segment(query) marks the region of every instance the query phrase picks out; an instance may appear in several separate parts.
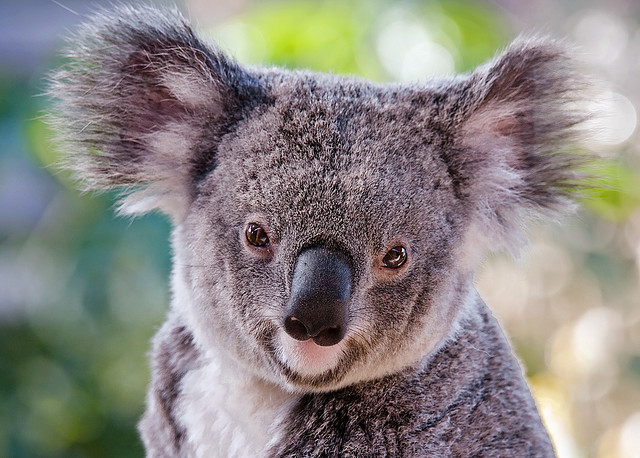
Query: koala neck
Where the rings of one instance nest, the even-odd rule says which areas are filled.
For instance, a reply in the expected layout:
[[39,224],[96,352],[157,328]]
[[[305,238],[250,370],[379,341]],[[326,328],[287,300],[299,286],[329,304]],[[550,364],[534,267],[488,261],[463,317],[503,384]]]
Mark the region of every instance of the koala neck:
[[230,456],[260,456],[277,429],[278,425],[283,422],[294,403],[298,401],[299,397],[257,377],[241,366],[232,358],[222,352],[217,354],[209,351],[198,368],[187,373],[181,382],[181,395],[178,401],[176,411],[178,421],[187,433],[183,450],[188,456],[201,457]]

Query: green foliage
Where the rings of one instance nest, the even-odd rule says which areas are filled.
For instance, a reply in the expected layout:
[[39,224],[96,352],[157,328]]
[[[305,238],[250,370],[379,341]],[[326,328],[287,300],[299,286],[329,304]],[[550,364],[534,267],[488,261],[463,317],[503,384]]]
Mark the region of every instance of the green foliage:
[[587,191],[583,202],[595,213],[614,222],[623,223],[640,205],[640,173],[629,165],[616,161],[611,161],[599,167],[595,173],[599,178],[595,180],[593,187]]
[[[453,55],[457,71],[467,72],[494,55],[495,51],[508,43],[504,24],[494,10],[476,2],[464,1],[399,2],[358,0],[347,2],[336,0],[301,0],[297,1],[272,1],[258,3],[247,13],[234,17],[226,23],[208,31],[220,45],[242,61],[329,72],[354,74],[371,79],[383,81],[394,78],[384,69],[377,52],[377,43],[384,28],[395,21],[402,21],[407,24],[419,26],[429,38],[446,49]],[[412,45],[406,39],[403,46]]]
[[374,13],[380,9],[381,2],[345,2],[337,0],[320,1],[305,0],[301,1],[283,1],[258,3],[249,11],[210,31],[215,40],[221,47],[245,62],[259,63],[286,67],[355,74],[376,78],[381,76],[381,69],[378,64],[364,56],[374,52],[367,41]]

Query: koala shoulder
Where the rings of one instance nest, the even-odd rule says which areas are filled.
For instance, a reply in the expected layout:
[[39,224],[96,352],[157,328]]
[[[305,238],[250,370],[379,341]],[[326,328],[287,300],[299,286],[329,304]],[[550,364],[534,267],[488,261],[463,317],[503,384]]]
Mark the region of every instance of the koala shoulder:
[[480,456],[502,454],[510,456],[555,456],[553,447],[544,429],[519,364],[513,357],[510,347],[499,326],[484,303],[479,298],[471,315],[463,324],[461,331],[420,367],[415,367],[373,382],[352,386],[336,392],[304,395],[292,412],[278,440],[271,450],[273,456],[412,456],[441,456],[445,450],[447,456]]
[[162,456],[169,452],[175,456],[179,455],[183,437],[185,433],[184,428],[178,421],[176,411],[176,402],[181,390],[180,385],[186,373],[197,368],[200,364],[201,355],[195,344],[191,333],[176,314],[171,314],[170,318],[166,321],[154,338],[152,373],[152,386],[147,395],[147,409],[138,426],[139,431],[147,447],[147,456]]

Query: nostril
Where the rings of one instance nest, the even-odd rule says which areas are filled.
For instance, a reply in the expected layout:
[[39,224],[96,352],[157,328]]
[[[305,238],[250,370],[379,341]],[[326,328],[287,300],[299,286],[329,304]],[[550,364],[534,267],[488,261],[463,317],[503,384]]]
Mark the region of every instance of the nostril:
[[337,344],[343,339],[345,332],[344,327],[339,325],[322,328],[319,332],[311,332],[304,323],[294,316],[288,316],[285,320],[284,325],[286,333],[293,338],[300,341],[305,341],[312,339],[318,346],[331,346]]
[[285,331],[292,337],[297,340],[301,341],[305,341],[311,338],[305,325],[299,320],[295,317],[289,315],[285,320]]
[[340,342],[344,336],[344,328],[341,326],[333,326],[324,329],[319,333],[313,337],[313,341],[320,346],[331,346],[336,344]]

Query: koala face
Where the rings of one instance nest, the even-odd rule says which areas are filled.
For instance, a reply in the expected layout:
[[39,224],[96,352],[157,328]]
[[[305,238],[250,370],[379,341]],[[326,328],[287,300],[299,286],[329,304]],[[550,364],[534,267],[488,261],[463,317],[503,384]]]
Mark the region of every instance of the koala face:
[[174,220],[173,310],[182,315],[202,352],[226,352],[252,372],[295,391],[325,391],[391,373],[425,358],[454,333],[470,294],[475,263],[486,249],[520,244],[525,216],[563,210],[577,179],[576,158],[561,148],[574,138],[583,115],[575,101],[581,99],[581,83],[561,45],[548,40],[520,39],[494,60],[468,75],[409,85],[377,84],[350,77],[278,69],[244,68],[199,39],[178,13],[120,7],[117,15],[98,15],[80,30],[71,49],[69,65],[53,76],[52,94],[58,99],[58,128],[69,149],[69,162],[89,189],[127,188],[132,191],[122,202],[124,212],[141,213],[158,208]]
[[[444,162],[437,156],[437,143],[444,141],[433,131],[423,129],[428,113],[416,113],[412,107],[423,94],[419,91],[392,91],[362,81],[332,77],[319,84],[310,73],[271,81],[265,76],[265,87],[276,100],[256,110],[219,144],[216,167],[203,176],[187,218],[182,225],[182,236],[177,263],[184,266],[183,277],[187,287],[202,301],[193,313],[193,323],[216,348],[222,338],[263,374],[296,388],[328,389],[366,374],[380,374],[396,368],[407,348],[439,342],[455,316],[456,307],[441,307],[436,298],[458,286],[465,276],[456,271],[453,249],[461,240],[467,210],[458,201]],[[345,271],[337,286],[338,302],[325,299],[331,295],[327,272],[342,267]],[[322,295],[328,304],[303,304],[294,312],[297,295]],[[319,275],[318,291],[302,291],[295,274],[308,282]],[[303,321],[302,336],[284,326],[288,315]],[[324,251],[329,258],[314,267],[314,256],[302,258],[313,249]],[[424,323],[436,323],[448,319],[447,325],[424,332]],[[322,343],[322,337],[334,330],[340,334]],[[304,334],[316,314],[317,328]],[[263,238],[256,243],[251,232],[258,230]],[[398,104],[406,104],[405,111],[397,111]]]

